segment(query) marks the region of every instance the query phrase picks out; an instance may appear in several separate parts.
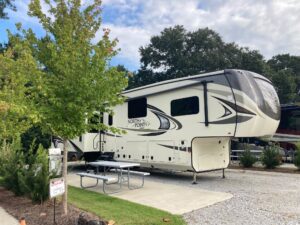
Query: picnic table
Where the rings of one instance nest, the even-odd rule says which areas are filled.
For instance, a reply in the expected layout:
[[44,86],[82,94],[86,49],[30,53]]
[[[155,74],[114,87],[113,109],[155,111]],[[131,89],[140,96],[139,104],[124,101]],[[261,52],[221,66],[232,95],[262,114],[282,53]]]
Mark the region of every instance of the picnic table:
[[[144,185],[144,177],[150,175],[150,173],[130,170],[134,167],[140,167],[139,163],[124,162],[108,161],[94,161],[96,162],[91,162],[87,164],[94,167],[96,167],[96,174],[90,173],[78,173],[76,174],[80,176],[80,183],[82,188],[94,187],[98,185],[98,180],[102,180],[103,182],[103,191],[104,193],[108,193],[106,190],[106,186],[109,185],[114,184],[118,184],[119,188],[115,191],[110,193],[115,193],[119,192],[122,188],[122,184],[127,183],[129,189],[133,189],[142,188]],[[142,184],[139,186],[134,186],[130,184],[130,175],[132,174],[137,175],[142,177]],[[82,177],[87,177],[96,179],[97,181],[96,185],[90,186],[83,186],[82,181]],[[108,171],[117,173],[117,179],[107,174]],[[99,174],[99,167],[103,167],[104,169],[103,174]]]

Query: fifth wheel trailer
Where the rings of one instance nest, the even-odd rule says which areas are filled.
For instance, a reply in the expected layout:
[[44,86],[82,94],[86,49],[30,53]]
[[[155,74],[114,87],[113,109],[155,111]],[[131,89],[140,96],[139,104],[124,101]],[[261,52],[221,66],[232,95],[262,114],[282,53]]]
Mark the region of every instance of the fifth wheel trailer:
[[102,117],[104,124],[126,131],[126,133],[121,135],[105,131],[98,131],[90,132],[70,141],[70,147],[78,151],[82,151],[86,159],[96,160],[99,155],[104,153],[112,156],[113,160],[119,161],[138,162],[144,167],[157,168],[162,169],[201,172],[228,168],[230,151],[230,140],[235,137],[268,137],[274,134],[278,126],[280,118],[280,105],[277,94],[270,80],[256,73],[243,70],[228,69],[220,71],[164,81],[125,91],[121,94],[127,99],[124,103],[113,108],[114,116],[104,113]]

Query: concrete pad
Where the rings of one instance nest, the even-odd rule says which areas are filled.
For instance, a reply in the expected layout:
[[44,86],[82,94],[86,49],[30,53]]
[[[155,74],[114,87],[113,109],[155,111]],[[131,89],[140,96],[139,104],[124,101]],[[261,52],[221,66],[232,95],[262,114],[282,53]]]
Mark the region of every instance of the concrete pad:
[[[111,195],[116,197],[133,202],[157,208],[162,210],[167,211],[173,214],[182,214],[198,209],[212,205],[219,202],[227,200],[233,197],[233,195],[228,193],[209,191],[197,188],[187,187],[171,184],[154,181],[148,181],[146,177],[145,181],[145,185],[142,189],[129,190],[126,185],[124,185],[121,192]],[[73,186],[80,187],[80,177],[74,174],[68,174],[68,184]],[[95,184],[95,179],[84,178],[84,185],[90,185]],[[94,188],[88,188],[91,190],[102,193],[102,184],[100,181],[98,186]],[[138,178],[133,181],[139,182]]]
[[19,223],[14,217],[9,214],[1,207],[0,206],[0,211],[1,225],[19,225]]

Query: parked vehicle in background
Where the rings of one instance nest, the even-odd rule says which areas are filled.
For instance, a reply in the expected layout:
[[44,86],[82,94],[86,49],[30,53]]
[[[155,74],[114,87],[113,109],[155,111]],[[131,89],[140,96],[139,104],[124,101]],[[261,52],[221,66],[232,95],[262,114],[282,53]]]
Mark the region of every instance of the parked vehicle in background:
[[288,105],[281,105],[281,116],[279,126],[275,134],[271,140],[276,141],[281,143],[285,143],[285,148],[295,149],[295,145],[294,142],[299,142],[300,140],[300,106],[295,104],[290,104]]
[[284,105],[281,105],[281,118],[279,126],[276,132],[276,133],[271,140],[277,142],[279,142],[281,147],[284,149],[285,153],[284,161],[287,162],[293,162],[295,157],[297,146],[296,146],[299,141],[300,143],[300,106],[296,104],[288,104]]

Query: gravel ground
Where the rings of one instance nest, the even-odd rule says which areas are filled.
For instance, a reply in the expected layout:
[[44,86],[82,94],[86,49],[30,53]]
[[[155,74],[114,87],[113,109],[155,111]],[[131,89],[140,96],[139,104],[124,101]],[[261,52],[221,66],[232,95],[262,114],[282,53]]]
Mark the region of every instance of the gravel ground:
[[226,179],[222,179],[220,171],[198,174],[198,185],[191,185],[191,174],[187,173],[168,174],[159,172],[153,172],[147,179],[171,183],[178,185],[182,185],[214,191],[219,191],[233,194],[233,198],[229,200],[184,214],[185,219],[189,225],[198,225],[202,224],[217,225],[243,225],[247,224],[256,225],[300,225],[300,174],[292,174],[268,172],[233,170],[226,170]]

